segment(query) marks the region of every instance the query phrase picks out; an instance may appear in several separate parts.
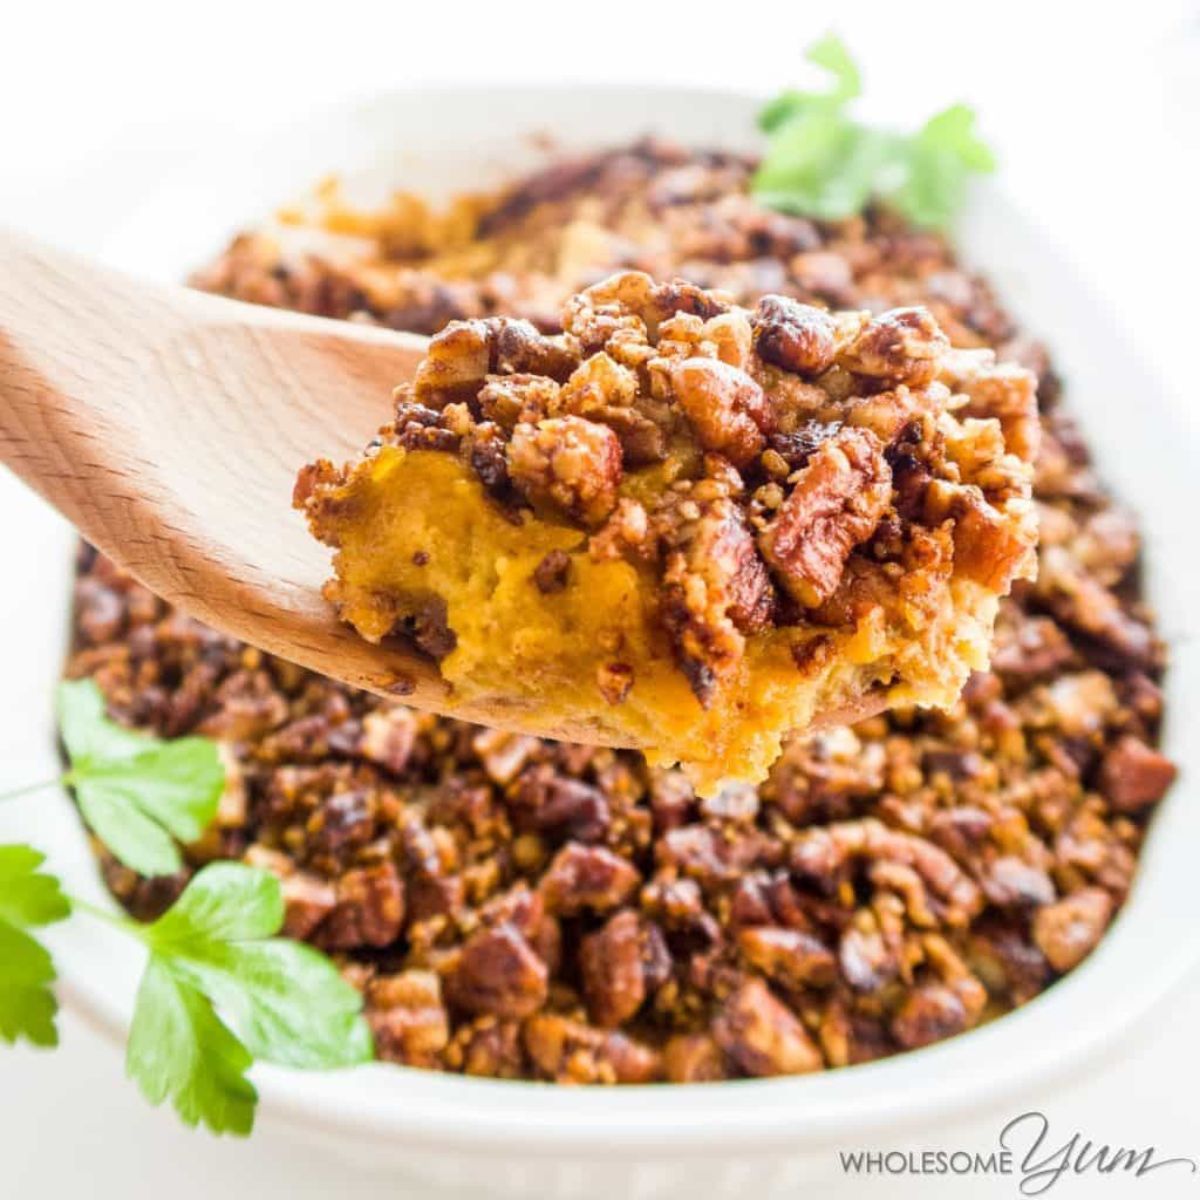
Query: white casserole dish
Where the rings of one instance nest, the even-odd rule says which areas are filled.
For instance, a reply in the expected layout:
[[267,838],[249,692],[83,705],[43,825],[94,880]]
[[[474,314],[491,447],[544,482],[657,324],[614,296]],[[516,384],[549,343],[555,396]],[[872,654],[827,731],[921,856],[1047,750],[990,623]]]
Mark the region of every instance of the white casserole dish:
[[[351,1156],[442,1185],[492,1195],[725,1195],[782,1192],[836,1171],[836,1148],[872,1145],[900,1131],[933,1132],[944,1114],[1036,1097],[1035,1087],[1113,1042],[1200,957],[1194,847],[1200,844],[1200,810],[1193,797],[1198,749],[1185,730],[1200,693],[1196,645],[1200,580],[1191,507],[1197,502],[1196,448],[1147,368],[1131,354],[1108,314],[1080,286],[1018,209],[991,187],[980,189],[959,233],[965,258],[986,270],[1026,327],[1049,342],[1106,481],[1137,513],[1146,536],[1147,588],[1172,646],[1165,749],[1182,767],[1182,778],[1156,816],[1131,900],[1096,953],[1072,974],[1023,1009],[973,1033],[879,1063],[806,1077],[709,1085],[584,1089],[469,1079],[380,1065],[324,1076],[257,1068],[261,1122],[286,1122]],[[231,233],[294,198],[331,169],[368,188],[394,185],[436,196],[493,184],[542,160],[528,134],[548,130],[561,148],[614,144],[652,130],[698,145],[753,149],[755,99],[710,91],[534,87],[512,90],[420,89],[296,124],[271,137],[226,144],[152,194],[104,249],[110,262],[147,277],[176,282],[219,250]],[[56,774],[50,692],[65,650],[73,534],[6,474],[0,477],[6,587],[0,590],[1,787]],[[137,952],[107,930],[82,920],[49,931],[68,999],[123,1039],[138,975]],[[70,803],[57,793],[0,807],[0,841],[21,838],[44,848],[75,893],[108,903]],[[237,487],[233,470],[212,486]],[[297,519],[280,497],[280,520]]]

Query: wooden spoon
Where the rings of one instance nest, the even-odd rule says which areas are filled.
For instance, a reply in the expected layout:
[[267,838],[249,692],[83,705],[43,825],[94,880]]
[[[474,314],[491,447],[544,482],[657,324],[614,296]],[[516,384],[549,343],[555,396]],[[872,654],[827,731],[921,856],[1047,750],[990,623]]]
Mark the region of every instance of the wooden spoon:
[[[400,695],[413,706],[495,726],[579,741],[597,741],[600,734],[586,723],[534,729],[500,701],[469,702],[451,691],[432,662],[414,652],[370,645],[338,621],[319,591],[329,572],[329,552],[312,538],[289,502],[297,467],[319,456],[352,458],[390,416],[392,389],[412,375],[428,346],[424,337],[237,302],[182,288],[146,284],[28,240],[0,232],[0,460],[62,512],[90,542],[156,594],[218,630],[322,674],[380,694]],[[827,715],[822,724],[853,720],[880,710],[881,702],[867,698],[861,708]]]

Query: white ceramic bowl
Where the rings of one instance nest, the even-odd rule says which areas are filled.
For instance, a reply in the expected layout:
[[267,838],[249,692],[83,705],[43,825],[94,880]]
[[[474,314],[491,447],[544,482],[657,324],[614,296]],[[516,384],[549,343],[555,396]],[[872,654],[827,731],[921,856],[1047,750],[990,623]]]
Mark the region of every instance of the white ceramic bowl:
[[[959,233],[966,259],[986,269],[1027,327],[1049,341],[1108,483],[1135,509],[1145,530],[1149,591],[1173,646],[1165,743],[1184,775],[1156,816],[1132,899],[1095,955],[1024,1009],[978,1031],[879,1063],[806,1077],[693,1086],[584,1089],[469,1079],[379,1065],[337,1074],[303,1074],[268,1068],[254,1071],[262,1094],[261,1119],[302,1125],[304,1137],[427,1180],[502,1195],[715,1195],[782,1190],[826,1172],[836,1146],[861,1146],[908,1128],[929,1133],[944,1114],[1005,1102],[1110,1043],[1186,970],[1200,947],[1194,846],[1200,845],[1200,809],[1193,800],[1198,744],[1184,737],[1190,706],[1200,701],[1194,638],[1200,630],[1194,525],[1197,455],[1150,372],[1132,356],[1111,318],[1081,287],[1014,205],[991,188],[981,190]],[[224,146],[150,196],[108,246],[107,258],[131,271],[173,282],[217,251],[231,232],[293,198],[331,169],[367,186],[397,185],[438,195],[493,183],[540,161],[528,133],[548,129],[563,147],[614,144],[652,129],[694,144],[752,149],[754,99],[713,92],[585,88],[398,92],[367,106],[296,123],[272,136]],[[0,477],[6,586],[0,590],[1,785],[10,785],[56,773],[49,695],[64,650],[73,537],[58,519],[7,477]],[[69,999],[119,1036],[127,1025],[138,968],[136,952],[105,930],[81,921],[50,931]],[[100,901],[105,898],[74,814],[64,796],[3,805],[0,836],[22,836],[47,849],[76,892]],[[213,486],[237,487],[233,473]],[[282,496],[279,519],[293,519]]]

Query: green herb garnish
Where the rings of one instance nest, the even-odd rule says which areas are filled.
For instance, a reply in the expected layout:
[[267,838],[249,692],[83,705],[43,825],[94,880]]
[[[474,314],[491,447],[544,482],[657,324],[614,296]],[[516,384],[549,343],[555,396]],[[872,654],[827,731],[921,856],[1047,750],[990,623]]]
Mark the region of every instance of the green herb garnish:
[[142,942],[150,953],[138,992],[127,1048],[126,1071],[153,1105],[169,1100],[187,1126],[202,1124],[214,1133],[248,1134],[252,1128],[258,1093],[246,1075],[255,1060],[311,1069],[332,1069],[372,1060],[372,1035],[362,1015],[362,995],[342,978],[333,962],[308,945],[275,937],[282,925],[285,909],[278,880],[268,872],[232,862],[214,863],[199,871],[170,910],[148,926],[111,915],[64,894],[57,878],[39,869],[44,857],[30,846],[0,844],[0,1037],[10,1043],[22,1038],[40,1047],[57,1045],[52,955],[24,929],[61,920],[76,911],[100,917]]
[[974,130],[975,114],[966,105],[956,104],[931,117],[919,131],[909,134],[871,128],[854,120],[847,109],[861,93],[860,74],[842,42],[831,33],[812,46],[805,57],[831,76],[825,91],[786,91],[767,104],[759,114],[759,126],[768,136],[768,148],[751,182],[751,191],[762,204],[789,213],[830,220],[856,215],[874,198],[884,199],[918,226],[942,227],[962,205],[971,174],[994,170],[994,157]]
[[[274,937],[283,923],[284,907],[278,880],[268,872],[228,862],[211,864],[197,874],[176,903],[158,922],[134,929],[151,951],[139,991],[127,1049],[127,1071],[152,1104],[168,1099],[189,1126],[202,1122],[214,1132],[249,1133],[257,1093],[245,1074],[253,1059],[311,1069],[345,1067],[372,1059],[371,1033],[361,1015],[362,998],[327,958],[307,945]],[[217,1016],[217,1007],[228,1014],[237,1035]]]
[[0,845],[0,1038],[10,1044],[22,1038],[40,1047],[56,1046],[58,1039],[55,1021],[58,1006],[51,988],[56,973],[49,952],[26,930],[60,921],[69,915],[70,905],[56,878],[39,870],[45,857],[27,845]]
[[[138,991],[127,1049],[126,1070],[152,1104],[170,1101],[183,1121],[218,1133],[249,1134],[258,1095],[247,1074],[255,1060],[308,1069],[338,1068],[371,1060],[373,1041],[362,1011],[362,998],[326,956],[309,946],[275,936],[283,926],[285,906],[279,881],[270,873],[233,862],[212,863],[196,873],[169,912],[146,926],[67,896],[35,848],[18,844],[0,846],[0,1039],[48,1047],[57,1045],[55,971],[51,953],[27,931],[81,912],[102,919],[144,944],[149,958]],[[216,743],[195,736],[166,742],[125,729],[106,718],[103,695],[92,681],[60,684],[58,699],[61,734],[72,764],[60,781],[73,787],[85,820],[121,862],[143,874],[166,874],[183,866],[177,843],[196,840],[212,820],[225,783]],[[37,790],[35,786],[8,792],[10,798]]]
[[126,729],[106,718],[104,698],[92,680],[61,683],[57,693],[60,733],[72,764],[62,781],[73,788],[85,822],[123,864],[146,876],[172,874],[183,865],[177,843],[196,841],[213,820],[224,788],[225,774],[215,742],[197,736],[164,741]]

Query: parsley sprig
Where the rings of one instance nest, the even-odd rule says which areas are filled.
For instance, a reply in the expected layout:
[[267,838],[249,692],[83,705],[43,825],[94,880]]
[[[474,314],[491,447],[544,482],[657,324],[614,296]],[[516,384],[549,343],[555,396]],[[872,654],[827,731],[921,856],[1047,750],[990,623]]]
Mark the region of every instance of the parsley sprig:
[[943,227],[964,203],[971,174],[994,170],[993,154],[976,133],[974,112],[960,103],[933,115],[917,132],[908,134],[873,128],[854,120],[848,109],[862,91],[860,72],[842,42],[831,33],[809,48],[806,58],[829,74],[829,86],[823,91],[786,90],[760,110],[759,126],[768,136],[768,146],[750,188],[760,203],[781,211],[833,221],[859,213],[872,198],[883,198],[918,226]]
[[[30,931],[80,913],[100,917],[142,943],[148,953],[127,1044],[126,1071],[153,1105],[169,1101],[188,1126],[203,1125],[214,1133],[249,1134],[258,1096],[247,1074],[255,1060],[306,1069],[331,1069],[365,1062],[373,1057],[372,1035],[362,1015],[362,998],[328,958],[306,945],[278,937],[286,912],[279,882],[271,873],[234,862],[214,862],[196,873],[171,909],[153,923],[142,925],[68,896],[33,846],[0,844],[0,1040],[49,1047],[58,1043],[52,954]],[[120,861],[142,873],[174,871],[182,862],[175,839],[194,841],[211,820],[225,783],[216,745],[198,737],[163,742],[124,729],[107,719],[100,690],[89,681],[59,686],[60,729],[72,763],[62,781],[72,785],[86,821]]]
[[[371,1034],[361,1014],[362,995],[341,977],[329,959],[307,945],[274,937],[283,923],[284,908],[279,881],[268,872],[229,862],[218,862],[201,869],[169,911],[152,925],[132,928],[150,951],[138,993],[127,1047],[126,1070],[152,1105],[169,1099],[186,1125],[204,1124],[215,1133],[247,1134],[252,1126],[257,1092],[245,1074],[254,1060],[307,1069],[331,1069],[369,1061],[373,1053]],[[236,1035],[217,1013],[227,1013]]]

